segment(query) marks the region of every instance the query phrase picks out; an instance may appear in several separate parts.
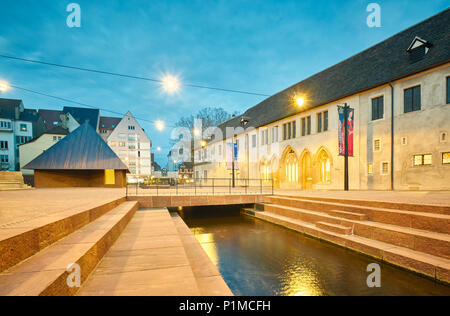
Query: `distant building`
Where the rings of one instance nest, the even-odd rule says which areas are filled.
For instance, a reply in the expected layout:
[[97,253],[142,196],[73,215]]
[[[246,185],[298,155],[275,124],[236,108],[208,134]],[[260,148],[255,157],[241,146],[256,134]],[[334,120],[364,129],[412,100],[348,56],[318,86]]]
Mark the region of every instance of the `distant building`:
[[[75,107],[64,107],[62,112],[66,115],[66,121],[70,121],[70,119],[74,119],[79,126],[87,122],[90,126],[94,128],[95,131],[99,132],[100,114],[100,110],[98,109],[81,108]],[[67,115],[70,114],[70,116]],[[70,130],[70,125],[69,128]]]
[[184,162],[178,165],[178,177],[179,181],[183,183],[185,182],[189,182],[194,179],[194,166],[192,162]]
[[26,165],[22,168],[29,170],[34,170],[34,183],[36,188],[67,187],[124,187],[126,184],[126,174],[129,170],[87,121],[84,124]]
[[152,144],[145,132],[130,112],[128,112],[115,127],[107,138],[107,143],[111,148],[128,167],[131,174],[141,176],[149,176],[152,174],[151,159],[151,148]]
[[99,133],[106,142],[109,136],[110,136],[112,132],[120,122],[122,118],[110,117],[100,117]]
[[20,155],[18,146],[30,141],[33,137],[38,136],[46,130],[42,119],[36,110],[25,109],[22,101],[13,99],[0,99],[0,170],[18,171],[20,168],[19,155]]
[[31,170],[22,169],[23,167],[44,152],[57,143],[69,133],[68,130],[63,128],[59,126],[56,126],[51,129],[43,133],[43,134],[27,143],[20,145],[19,146],[20,168],[27,184],[33,184],[32,178],[35,173]]

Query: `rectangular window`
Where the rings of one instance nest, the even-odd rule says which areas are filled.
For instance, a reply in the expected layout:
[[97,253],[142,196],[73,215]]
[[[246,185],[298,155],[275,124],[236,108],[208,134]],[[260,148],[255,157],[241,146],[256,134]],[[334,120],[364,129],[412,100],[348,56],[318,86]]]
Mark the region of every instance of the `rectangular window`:
[[292,133],[292,137],[295,138],[296,138],[296,121],[293,121],[292,124],[292,129],[293,129]]
[[308,116],[307,119],[307,135],[311,135],[311,116]]
[[406,113],[420,110],[421,108],[421,86],[417,86],[404,90],[404,113]]
[[419,155],[414,155],[413,158],[413,165],[416,166],[427,166],[432,165],[432,154],[423,154]]
[[373,175],[373,164],[368,164],[368,175]]
[[0,141],[0,149],[8,149],[8,141]]
[[382,96],[377,98],[372,99],[372,120],[376,120],[381,119],[384,117],[384,97]]
[[322,132],[322,113],[318,113],[317,116],[317,132],[320,133]]
[[381,151],[381,140],[379,139],[375,139],[374,141],[374,145],[373,150],[374,152],[378,152]]
[[20,124],[20,131],[27,131],[27,125],[25,124]]
[[292,124],[290,123],[287,124],[288,128],[287,126],[288,130],[288,139],[291,139],[292,137],[292,128],[291,130],[292,126],[291,128]]
[[9,162],[9,158],[8,155],[0,155],[0,159],[1,163],[7,163]]
[[301,120],[301,128],[302,130],[301,135],[304,136],[306,135],[306,120],[307,119],[303,118]]
[[328,131],[328,111],[324,111],[326,112],[323,112],[324,118],[323,129],[324,133],[326,131]]
[[119,147],[125,147],[125,142],[119,142]]
[[105,172],[105,185],[115,185],[115,170],[113,169],[106,169]]
[[261,146],[265,145],[264,144],[264,137],[265,135],[263,130],[261,133]]
[[383,175],[387,175],[389,172],[389,163],[387,162],[382,162],[381,169],[381,174]]
[[450,77],[447,77],[446,80],[447,94],[446,92],[447,96],[447,104],[450,104]]
[[283,124],[283,140],[286,140],[287,138],[287,124]]
[[446,152],[448,153],[442,153],[442,164],[450,164],[450,152]]

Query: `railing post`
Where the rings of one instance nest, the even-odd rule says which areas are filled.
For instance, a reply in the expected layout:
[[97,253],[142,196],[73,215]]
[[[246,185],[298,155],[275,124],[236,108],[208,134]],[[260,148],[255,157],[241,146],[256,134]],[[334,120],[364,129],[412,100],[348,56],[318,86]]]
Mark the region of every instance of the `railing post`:
[[196,191],[197,185],[196,187],[197,178],[194,182],[194,195],[196,195],[197,189]]
[[156,196],[159,196],[159,189],[158,184],[156,184],[156,188],[157,194]]
[[261,195],[263,192],[263,188],[262,184],[263,182],[261,178],[260,180],[260,191]]
[[215,193],[215,185],[214,187],[215,183],[214,178],[212,180],[212,193],[213,197]]
[[231,196],[231,179],[229,179],[229,193]]

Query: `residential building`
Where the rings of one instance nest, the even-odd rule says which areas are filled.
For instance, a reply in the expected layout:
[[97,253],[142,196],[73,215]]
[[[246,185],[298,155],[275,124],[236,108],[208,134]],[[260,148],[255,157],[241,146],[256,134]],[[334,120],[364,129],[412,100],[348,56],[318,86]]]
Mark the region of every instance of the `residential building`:
[[98,109],[83,108],[75,107],[64,107],[62,112],[66,115],[66,119],[68,126],[68,128],[72,131],[71,125],[75,124],[71,121],[74,120],[79,125],[75,128],[87,122],[99,133],[100,114],[100,110]]
[[119,123],[121,120],[121,118],[111,117],[100,117],[99,130],[99,132],[103,139],[106,141],[111,134],[112,132]]
[[276,187],[284,189],[323,190],[344,189],[344,159],[340,154],[339,135],[343,135],[337,106],[348,104],[353,110],[349,119],[353,153],[349,159],[349,182],[351,190],[450,190],[450,98],[450,69],[449,30],[450,10],[448,9],[340,63],[294,85],[274,95],[220,126],[219,130],[225,138],[209,141],[205,148],[196,147],[194,157],[196,177],[232,177],[231,153],[236,145],[238,156],[235,167],[236,178],[262,178],[274,182]]
[[192,162],[184,162],[178,165],[178,178],[180,183],[188,183],[193,181],[194,177],[194,167]]
[[33,183],[32,179],[34,172],[30,170],[23,169],[23,165],[24,166],[40,155],[58,142],[65,137],[69,133],[68,130],[60,126],[55,126],[38,137],[33,139],[27,143],[20,145],[19,146],[20,168],[25,179],[25,182],[29,184]]
[[25,109],[22,100],[6,99],[0,99],[0,170],[18,171],[20,168],[19,155],[20,155],[18,146],[30,141],[33,137],[41,134],[45,129],[43,121],[36,110]]
[[132,176],[149,176],[152,174],[151,161],[151,148],[152,144],[145,132],[130,112],[128,112],[115,127],[107,138],[107,143],[123,162],[127,165]]

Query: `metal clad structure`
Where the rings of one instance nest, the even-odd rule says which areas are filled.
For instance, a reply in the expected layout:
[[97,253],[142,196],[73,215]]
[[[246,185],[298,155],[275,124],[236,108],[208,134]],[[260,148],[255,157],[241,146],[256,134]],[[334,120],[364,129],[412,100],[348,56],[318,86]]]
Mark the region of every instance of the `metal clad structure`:
[[119,158],[96,132],[89,123],[86,122],[66,137],[60,141],[22,168],[24,169],[35,170],[103,170],[107,169],[122,170],[128,170],[127,166]]

